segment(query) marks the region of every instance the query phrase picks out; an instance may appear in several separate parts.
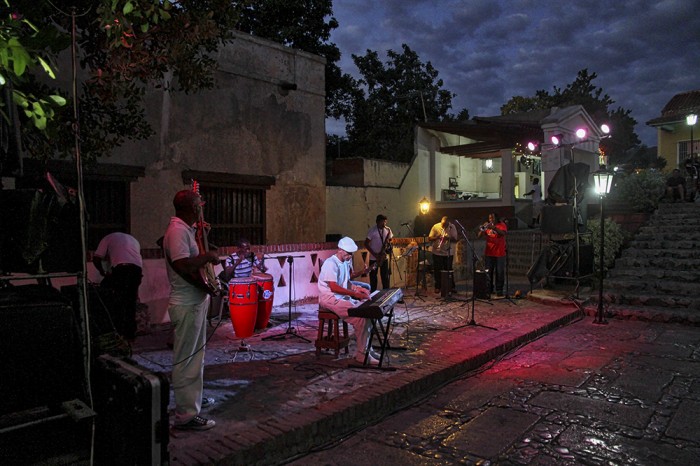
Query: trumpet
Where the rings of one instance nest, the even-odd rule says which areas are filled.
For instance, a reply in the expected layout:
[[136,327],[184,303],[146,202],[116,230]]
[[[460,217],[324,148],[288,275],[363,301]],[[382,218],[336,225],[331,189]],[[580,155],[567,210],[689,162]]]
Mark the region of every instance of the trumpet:
[[488,222],[480,226],[480,231],[484,232],[487,230],[492,228],[494,223]]
[[438,244],[438,249],[443,249],[444,246],[446,242],[449,244],[449,240],[447,232],[447,230],[446,228],[443,232],[443,233]]

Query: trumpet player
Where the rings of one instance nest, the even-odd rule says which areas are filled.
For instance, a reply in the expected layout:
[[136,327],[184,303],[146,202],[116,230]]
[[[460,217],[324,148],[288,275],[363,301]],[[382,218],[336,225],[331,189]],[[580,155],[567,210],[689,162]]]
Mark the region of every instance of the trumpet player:
[[507,226],[502,220],[498,220],[495,213],[491,213],[488,217],[488,221],[480,226],[478,236],[486,235],[486,243],[484,255],[485,266],[488,270],[490,282],[490,291],[494,292],[494,284],[496,294],[500,297],[504,296],[504,289],[506,258],[506,240]]
[[[458,238],[458,233],[454,224],[452,224],[447,216],[443,216],[441,222],[437,223],[431,228],[428,240],[432,242],[432,247],[435,293],[439,293],[442,287],[441,276],[441,271],[446,270],[451,271],[453,264],[453,258]],[[450,288],[454,292],[455,286],[454,280]]]

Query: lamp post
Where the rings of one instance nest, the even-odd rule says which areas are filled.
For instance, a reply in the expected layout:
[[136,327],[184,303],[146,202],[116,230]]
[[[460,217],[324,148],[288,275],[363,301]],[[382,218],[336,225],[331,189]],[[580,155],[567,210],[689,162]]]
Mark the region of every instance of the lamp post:
[[427,219],[427,214],[430,209],[430,201],[424,196],[419,202],[419,206],[421,217],[422,233],[423,239],[422,248],[419,246],[416,273],[416,296],[418,296],[418,285],[421,257],[421,248],[423,251],[424,268],[422,276],[422,281],[421,283],[423,290],[427,290],[426,273],[425,269],[428,265],[427,260],[427,233],[428,225],[426,225]]
[[604,314],[603,307],[603,285],[604,263],[604,198],[610,191],[614,174],[602,168],[593,173],[596,191],[600,197],[600,240],[599,263],[599,271],[600,275],[599,282],[599,289],[598,306],[595,318],[593,324],[607,324]]
[[694,143],[693,138],[693,128],[697,121],[697,115],[695,114],[690,114],[686,116],[686,122],[689,127],[690,125],[690,146],[689,155],[686,157],[692,159],[693,153],[693,147]]

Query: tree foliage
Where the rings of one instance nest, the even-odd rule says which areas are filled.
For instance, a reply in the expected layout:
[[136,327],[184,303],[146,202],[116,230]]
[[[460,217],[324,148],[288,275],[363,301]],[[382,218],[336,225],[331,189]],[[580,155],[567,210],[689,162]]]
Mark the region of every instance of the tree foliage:
[[610,158],[611,165],[624,162],[626,152],[638,146],[640,141],[634,129],[637,122],[631,116],[631,111],[620,107],[615,109],[611,108],[615,101],[600,88],[595,86],[593,82],[597,77],[596,72],[589,74],[588,69],[583,69],[578,72],[576,79],[571,83],[562,88],[554,86],[552,93],[545,90],[538,90],[533,97],[515,96],[500,108],[502,115],[539,109],[548,109],[554,107],[564,107],[574,105],[582,105],[597,124],[608,123],[612,129],[612,137],[601,142],[601,148]]
[[[456,116],[448,115],[454,94],[442,88],[443,84],[438,72],[429,61],[425,65],[408,45],[402,43],[402,52],[387,50],[387,60],[384,64],[376,51],[368,50],[364,56],[352,55],[362,78],[353,81],[353,89],[350,95],[350,106],[345,115],[348,141],[343,152],[344,156],[356,156],[405,162],[409,162],[413,155],[414,128],[416,123],[423,121],[442,121],[468,118],[468,112],[464,109]],[[332,148],[328,153],[333,156]]]
[[[61,51],[67,52],[71,42],[71,31],[75,30],[80,62],[82,83],[78,86],[79,120],[77,125],[67,107],[57,112],[44,128],[26,124],[26,117],[19,120],[23,152],[41,160],[72,155],[76,129],[80,127],[80,139],[83,158],[87,163],[107,154],[128,139],[143,139],[154,133],[145,118],[144,97],[148,86],[166,86],[172,91],[194,92],[213,87],[216,62],[212,57],[217,48],[231,39],[241,6],[228,0],[76,0],[60,2],[44,0],[16,0],[6,9],[36,25],[38,36],[46,38],[36,53],[48,63],[54,62]],[[56,91],[56,84],[30,76],[19,85],[29,95],[54,95],[61,91],[67,99],[66,90]],[[63,85],[70,80],[68,70],[63,69]],[[3,28],[9,22],[3,18]]]
[[[65,105],[66,101],[59,94],[48,94],[44,96],[38,96],[22,90],[23,85],[31,78],[24,75],[35,70],[42,70],[47,77],[55,80],[55,74],[53,68],[40,54],[41,50],[45,48],[56,30],[47,30],[42,33],[29,21],[16,12],[3,11],[3,23],[0,28],[0,88],[9,89],[12,101],[32,125],[39,130],[45,130],[48,120],[53,118],[54,108]],[[0,109],[5,120],[9,122],[10,118],[3,103]],[[9,4],[5,1],[5,6],[9,8]]]

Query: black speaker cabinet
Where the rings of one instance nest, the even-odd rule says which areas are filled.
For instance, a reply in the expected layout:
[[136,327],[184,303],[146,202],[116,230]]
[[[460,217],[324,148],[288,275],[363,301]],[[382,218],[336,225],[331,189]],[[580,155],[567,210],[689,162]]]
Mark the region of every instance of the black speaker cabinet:
[[76,399],[85,399],[83,391],[84,374],[79,330],[70,303],[53,287],[42,285],[22,285],[0,289],[0,376],[0,414],[21,411],[41,406],[56,406],[65,401]]
[[481,271],[477,270],[475,273],[474,282],[474,296],[478,299],[490,299],[491,288],[489,274],[488,276],[488,271]]
[[575,255],[575,246],[572,247],[568,256],[564,262],[563,266],[554,271],[553,272],[552,276],[557,277],[581,277],[593,274],[594,268],[594,262],[593,245],[587,244],[580,244],[579,247],[578,270],[575,269],[576,260]]
[[80,235],[79,211],[77,206],[71,202],[61,205],[54,194],[34,189],[19,189],[17,190],[0,190],[0,215],[6,221],[0,222],[0,270],[6,272],[16,272],[37,273],[40,267],[47,272],[76,272],[82,269],[83,262]]
[[574,222],[573,205],[563,205],[561,206],[544,206],[542,211],[541,226],[542,233],[551,234],[561,234],[574,233]]

